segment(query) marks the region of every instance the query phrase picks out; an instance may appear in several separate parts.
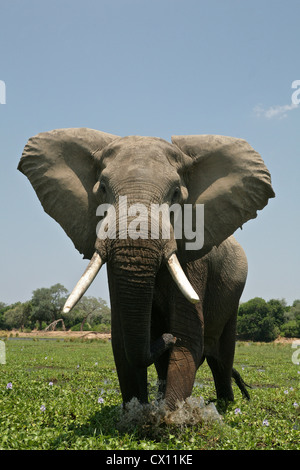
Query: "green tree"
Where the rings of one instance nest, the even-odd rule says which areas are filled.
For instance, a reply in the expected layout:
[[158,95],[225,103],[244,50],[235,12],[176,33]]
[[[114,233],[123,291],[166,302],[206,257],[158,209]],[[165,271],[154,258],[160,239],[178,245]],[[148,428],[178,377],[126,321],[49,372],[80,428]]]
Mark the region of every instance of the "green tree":
[[83,331],[85,324],[88,320],[91,325],[102,323],[106,323],[110,322],[110,310],[107,305],[106,301],[101,298],[97,298],[88,296],[84,296],[77,305],[72,317],[81,323],[80,330]]
[[281,330],[281,334],[286,337],[292,337],[299,338],[300,336],[300,300],[298,299],[294,301],[292,306],[285,313],[285,323],[282,325]]
[[61,311],[67,296],[68,292],[66,288],[60,284],[56,284],[48,288],[42,288],[36,289],[33,293],[31,301],[32,305],[32,320],[39,322],[39,328],[42,329],[42,322],[52,322],[58,319],[61,315]]
[[4,329],[6,328],[4,319],[4,315],[5,311],[9,309],[11,307],[7,305],[3,302],[0,302],[0,329]]
[[277,302],[273,300],[268,302],[261,298],[257,297],[246,302],[240,305],[238,314],[237,325],[237,333],[240,339],[266,342],[273,341],[279,334],[278,322],[281,315],[281,308]]
[[4,323],[6,328],[10,329],[15,328],[23,330],[27,325],[31,315],[32,307],[31,303],[32,302],[28,301],[24,303],[19,302],[15,304],[5,311],[4,316]]
[[285,319],[285,313],[287,306],[285,299],[280,299],[282,300],[276,299],[272,299],[267,302],[267,304],[269,308],[269,314],[273,319],[277,327],[279,327],[284,323]]

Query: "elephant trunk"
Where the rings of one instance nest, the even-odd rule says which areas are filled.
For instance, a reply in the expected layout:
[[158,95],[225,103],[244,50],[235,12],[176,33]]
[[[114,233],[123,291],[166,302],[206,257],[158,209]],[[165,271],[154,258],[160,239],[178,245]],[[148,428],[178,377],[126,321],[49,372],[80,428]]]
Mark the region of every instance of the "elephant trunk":
[[127,361],[131,366],[139,368],[147,367],[155,361],[161,354],[172,346],[177,339],[167,332],[153,342],[150,337],[151,329],[151,318],[155,278],[160,265],[161,255],[157,249],[148,246],[141,240],[137,247],[137,241],[130,247],[118,246],[114,248],[108,267],[108,276],[111,296],[112,318],[112,336],[116,342],[122,342]]

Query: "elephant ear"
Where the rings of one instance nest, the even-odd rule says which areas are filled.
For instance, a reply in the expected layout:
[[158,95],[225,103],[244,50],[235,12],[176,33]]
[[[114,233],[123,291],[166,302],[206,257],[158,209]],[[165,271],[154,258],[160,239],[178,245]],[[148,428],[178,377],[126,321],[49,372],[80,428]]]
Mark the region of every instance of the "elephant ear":
[[[193,205],[193,220],[195,221],[195,208],[197,204],[204,204],[204,244],[200,250],[186,249],[184,256],[186,260],[194,260],[204,255],[211,250],[213,246],[218,246],[247,221],[257,216],[257,211],[262,209],[268,204],[268,199],[275,196],[272,188],[270,175],[260,155],[244,140],[230,137],[213,135],[194,135],[190,136],[173,136],[172,141],[183,153],[190,157],[189,162],[183,170],[189,195],[186,203]],[[185,240],[185,244],[181,243],[181,250],[188,246]]]
[[97,179],[97,171],[96,162],[92,155],[119,137],[96,130],[84,128],[56,129],[48,132],[41,133],[29,139],[24,149],[18,168],[23,173],[28,177],[45,211],[58,222],[73,242],[77,250],[90,260],[94,252],[97,219],[96,214],[97,202],[93,195],[93,188]]

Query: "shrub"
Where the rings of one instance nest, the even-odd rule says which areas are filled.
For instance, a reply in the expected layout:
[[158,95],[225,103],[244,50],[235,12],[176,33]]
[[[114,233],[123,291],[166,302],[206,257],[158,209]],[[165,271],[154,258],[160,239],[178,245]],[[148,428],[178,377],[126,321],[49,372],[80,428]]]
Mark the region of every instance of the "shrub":
[[111,325],[110,324],[106,324],[102,323],[93,327],[92,330],[96,332],[106,333],[110,333],[111,329]]
[[285,323],[281,326],[281,336],[292,338],[296,337],[300,337],[300,322],[295,319],[293,320],[291,320]]
[[282,304],[278,301],[272,300],[268,302],[261,298],[256,297],[240,305],[237,322],[237,333],[239,339],[246,340],[269,342],[277,338],[280,332],[279,327],[281,317],[283,318],[284,309]]
[[[81,323],[79,323],[75,325],[71,328],[71,331],[81,331]],[[92,329],[89,323],[86,322],[83,326],[83,331],[90,331]]]

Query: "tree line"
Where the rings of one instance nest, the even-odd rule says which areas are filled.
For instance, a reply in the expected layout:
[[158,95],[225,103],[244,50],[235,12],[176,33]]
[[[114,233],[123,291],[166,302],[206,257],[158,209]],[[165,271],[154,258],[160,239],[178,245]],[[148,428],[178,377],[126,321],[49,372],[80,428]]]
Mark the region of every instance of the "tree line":
[[111,319],[110,309],[104,299],[94,297],[84,296],[72,311],[66,315],[62,313],[63,306],[68,297],[68,291],[62,284],[56,284],[48,288],[39,288],[33,291],[31,299],[25,302],[20,302],[10,305],[6,305],[0,301],[0,329],[7,330],[18,329],[22,331],[30,331],[34,329],[42,330],[52,324],[56,327],[77,330],[81,330],[110,331]]
[[237,335],[239,339],[246,340],[268,342],[275,340],[278,336],[294,338],[300,338],[300,300],[298,299],[293,302],[292,306],[288,306],[285,300],[272,299],[266,302],[263,298],[257,297],[239,305],[237,324]]
[[[30,331],[34,329],[44,329],[51,324],[68,329],[79,330],[111,331],[111,312],[105,300],[99,298],[84,296],[72,311],[67,314],[62,314],[62,308],[68,296],[68,290],[61,284],[56,284],[48,288],[39,288],[33,291],[31,300],[22,303],[18,302],[9,306],[0,302],[0,329],[5,330],[18,329],[22,331]],[[272,299],[266,302],[263,298],[257,297],[239,305],[237,321],[237,338],[241,340],[260,341],[265,342],[274,341],[278,336],[300,338],[300,300],[296,299],[290,307],[285,300]]]

